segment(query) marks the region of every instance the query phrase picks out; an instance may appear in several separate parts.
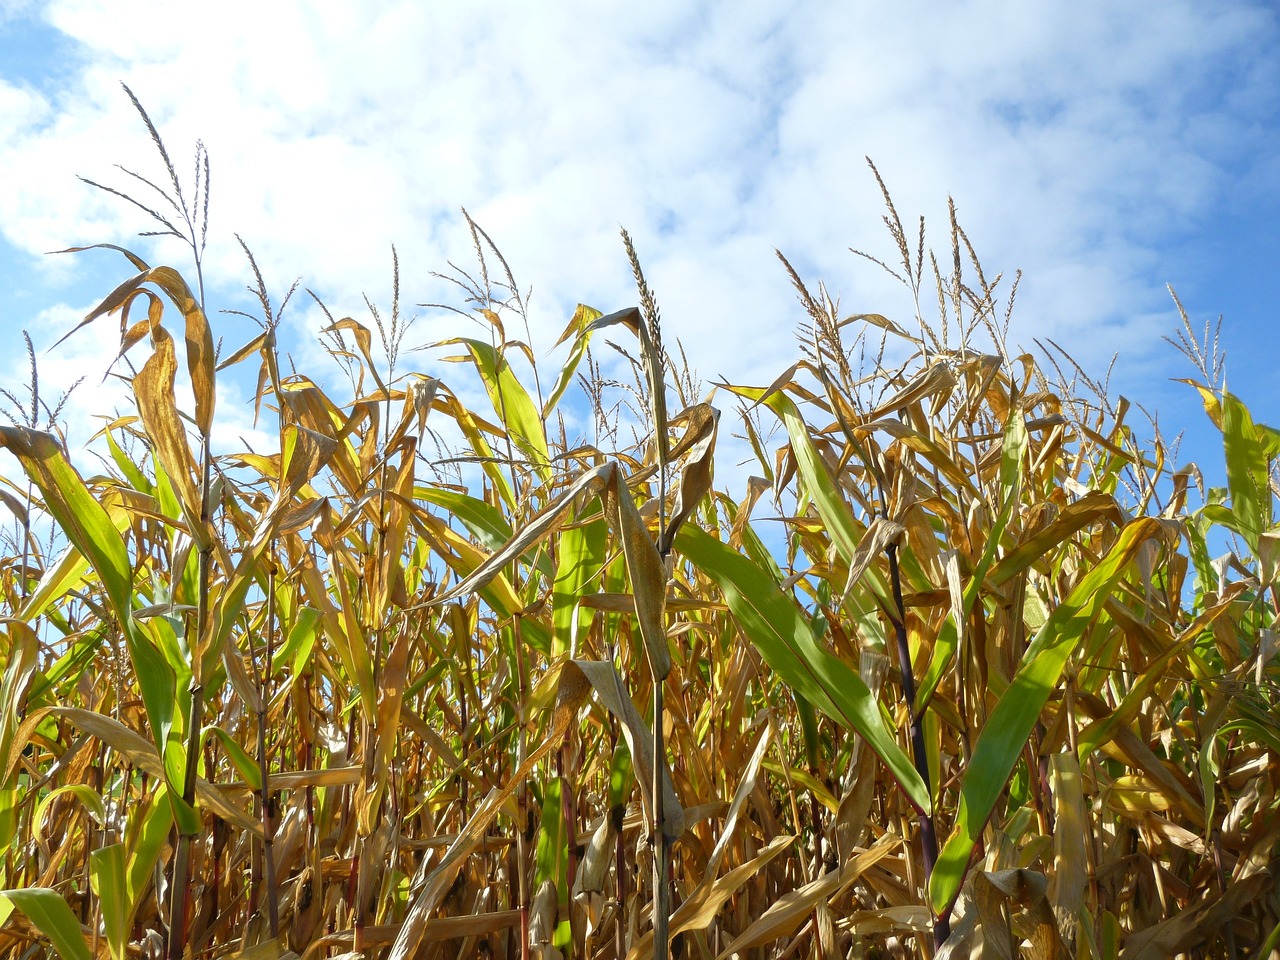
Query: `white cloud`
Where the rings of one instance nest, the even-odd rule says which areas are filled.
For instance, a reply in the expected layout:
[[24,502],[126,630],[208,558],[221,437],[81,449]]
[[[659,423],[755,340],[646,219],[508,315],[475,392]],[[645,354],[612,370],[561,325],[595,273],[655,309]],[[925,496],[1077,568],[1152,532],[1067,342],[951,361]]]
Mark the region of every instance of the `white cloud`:
[[[0,229],[28,251],[123,237],[145,225],[134,211],[75,182],[76,173],[124,186],[112,162],[163,178],[141,125],[116,83],[128,82],[161,128],[180,175],[188,178],[192,144],[203,137],[213,160],[212,235],[207,264],[215,307],[249,275],[231,231],[244,235],[278,294],[299,274],[339,313],[363,314],[361,291],[387,305],[392,242],[400,249],[405,305],[455,295],[427,272],[471,261],[470,242],[456,209],[464,204],[504,250],[521,284],[534,286],[533,338],[545,350],[579,299],[609,310],[635,299],[616,228],[631,229],[669,326],[706,379],[765,382],[791,362],[799,310],[771,248],[781,247],[807,281],[823,278],[849,311],[910,312],[910,301],[880,270],[849,255],[851,245],[896,261],[880,222],[880,198],[862,157],[874,157],[911,232],[923,211],[941,260],[947,261],[946,196],[951,195],[988,272],[1025,270],[1014,339],[1050,336],[1097,364],[1118,349],[1143,359],[1157,340],[1166,279],[1161,245],[1204,222],[1265,134],[1255,120],[1275,103],[1275,18],[1265,7],[1245,5],[1011,2],[828,4],[565,3],[553,5],[229,2],[215,15],[157,0],[132,5],[128,16],[101,0],[51,0],[46,20],[84,45],[79,81],[42,95],[12,76],[0,90],[0,178],[23,187],[0,194]],[[458,318],[424,312],[421,341],[457,333]],[[318,313],[297,308],[313,330]]]

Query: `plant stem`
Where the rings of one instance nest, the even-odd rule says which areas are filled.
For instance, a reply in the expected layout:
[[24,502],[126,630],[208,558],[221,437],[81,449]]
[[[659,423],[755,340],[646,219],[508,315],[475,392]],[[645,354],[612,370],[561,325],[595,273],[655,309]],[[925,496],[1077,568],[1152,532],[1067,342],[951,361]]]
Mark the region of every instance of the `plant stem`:
[[662,681],[654,678],[653,709],[654,760],[652,766],[652,829],[654,898],[653,903],[654,960],[667,960],[669,953],[670,892],[668,882],[668,868],[669,848],[664,829],[664,806],[663,773],[666,762],[663,718],[664,702]]
[[[903,693],[910,712],[910,734],[914,764],[928,791],[932,792],[923,732],[922,718],[915,708],[915,684],[909,643],[906,629],[902,587],[897,544],[890,544],[886,549],[895,608],[892,616],[902,680]],[[938,846],[933,813],[920,813],[918,818],[925,875],[924,882],[927,887],[938,857]],[[940,948],[948,938],[950,931],[949,916],[934,917],[934,948]]]
[[[198,591],[194,643],[189,644],[193,654],[193,674],[189,689],[191,698],[187,726],[186,760],[182,790],[182,801],[189,807],[194,807],[199,756],[200,731],[203,721],[204,692],[203,661],[209,606],[210,574],[212,555],[212,526],[210,520],[211,453],[208,436],[203,436],[201,449],[200,524],[206,539],[198,554]],[[188,907],[190,884],[190,858],[193,835],[180,833],[174,858],[168,953],[171,960],[181,960],[188,941]]]
[[266,715],[270,699],[270,683],[274,650],[274,639],[276,615],[274,560],[268,575],[265,669],[259,679],[260,708],[258,712],[257,732],[262,809],[264,877],[268,910],[269,930],[272,938],[279,937],[279,913],[274,856],[274,836],[275,826],[270,793],[270,767],[267,749],[267,722]]

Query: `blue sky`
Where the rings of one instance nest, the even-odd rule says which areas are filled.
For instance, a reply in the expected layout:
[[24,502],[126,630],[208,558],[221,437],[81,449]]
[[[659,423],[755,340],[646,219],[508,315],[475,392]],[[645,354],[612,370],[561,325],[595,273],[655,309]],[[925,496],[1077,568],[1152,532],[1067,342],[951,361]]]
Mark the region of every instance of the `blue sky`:
[[[808,281],[823,281],[848,312],[882,312],[911,325],[915,307],[881,270],[849,254],[852,246],[892,260],[878,189],[862,158],[874,158],[906,222],[925,215],[932,247],[946,257],[948,195],[989,273],[1024,271],[1010,340],[1055,339],[1098,376],[1116,353],[1115,389],[1157,409],[1165,432],[1190,431],[1186,453],[1219,470],[1195,395],[1169,379],[1193,373],[1163,339],[1179,322],[1164,284],[1174,285],[1197,325],[1223,314],[1228,383],[1263,421],[1278,422],[1274,372],[1280,360],[1280,16],[1272,3],[1118,2],[819,2],[471,4],[227,0],[213,15],[167,1],[0,0],[0,330],[12,348],[0,361],[0,379],[13,391],[26,377],[20,330],[36,340],[46,394],[86,376],[67,412],[73,440],[120,401],[120,386],[102,378],[114,349],[111,320],[43,353],[128,272],[107,252],[48,258],[45,250],[112,241],[185,269],[182,249],[135,237],[149,226],[136,211],[80,183],[77,174],[124,187],[116,162],[157,179],[164,174],[120,85],[127,82],[148,108],[184,176],[198,138],[211,153],[213,192],[206,271],[210,311],[250,308],[242,293],[251,278],[233,234],[250,243],[277,298],[299,277],[340,314],[364,318],[363,293],[386,305],[395,243],[408,304],[452,295],[431,273],[472,257],[458,208],[464,205],[501,247],[522,286],[533,288],[531,336],[540,354],[550,348],[578,300],[611,311],[635,301],[617,227],[630,229],[663,309],[668,339],[679,336],[703,379],[767,384],[797,356],[793,332],[802,315],[772,250],[781,248]],[[299,299],[282,334],[304,370],[325,363],[314,340],[320,313]],[[228,379],[218,409],[226,444],[253,433],[246,386]],[[423,310],[412,343],[471,333],[452,315]],[[216,314],[228,351],[256,332],[246,319]],[[451,376],[427,354],[411,355],[426,372]]]

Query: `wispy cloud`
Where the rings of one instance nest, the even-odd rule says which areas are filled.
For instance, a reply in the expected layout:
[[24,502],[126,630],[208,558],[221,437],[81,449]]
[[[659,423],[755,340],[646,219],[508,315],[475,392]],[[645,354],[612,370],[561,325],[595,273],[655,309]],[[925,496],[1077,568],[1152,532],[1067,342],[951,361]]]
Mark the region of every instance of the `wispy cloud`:
[[[391,242],[400,248],[406,300],[432,300],[449,293],[426,274],[470,253],[456,209],[464,204],[503,248],[522,283],[534,287],[534,339],[549,345],[577,299],[610,309],[634,299],[616,231],[624,223],[634,234],[670,326],[706,378],[767,382],[789,361],[798,309],[771,249],[780,247],[807,278],[823,278],[850,311],[908,312],[912,305],[881,271],[850,256],[850,246],[893,257],[879,223],[881,199],[862,157],[875,158],[905,219],[926,214],[934,244],[945,248],[948,193],[989,270],[1026,270],[1013,339],[1050,336],[1097,364],[1119,349],[1141,364],[1172,320],[1163,291],[1167,248],[1202,225],[1277,141],[1259,118],[1275,114],[1280,62],[1276,14],[1267,5],[1109,2],[819,3],[569,3],[542,5],[379,3],[332,7],[292,1],[223,3],[217,15],[156,0],[121,8],[98,0],[52,0],[38,15],[80,45],[80,68],[53,91],[28,76],[4,76],[0,89],[0,178],[21,188],[0,193],[0,226],[9,242],[34,253],[75,242],[117,240],[143,225],[134,212],[77,183],[76,173],[107,180],[114,162],[157,176],[156,160],[117,82],[129,83],[160,125],[181,172],[198,137],[213,158],[214,203],[209,268],[215,301],[248,276],[233,230],[250,242],[267,276],[286,286],[299,274],[342,312],[389,287]],[[457,331],[456,317],[426,319],[422,339]]]

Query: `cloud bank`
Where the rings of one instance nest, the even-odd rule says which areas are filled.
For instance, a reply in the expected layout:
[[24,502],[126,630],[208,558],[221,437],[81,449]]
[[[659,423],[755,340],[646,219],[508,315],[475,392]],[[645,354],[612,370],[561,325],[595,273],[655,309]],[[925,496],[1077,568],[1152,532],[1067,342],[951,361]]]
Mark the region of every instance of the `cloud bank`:
[[[1011,340],[1053,337],[1089,365],[1123,352],[1127,377],[1148,373],[1169,357],[1158,341],[1173,319],[1165,291],[1180,240],[1201,231],[1227,197],[1259,182],[1276,147],[1278,17],[1264,4],[1094,2],[826,3],[477,4],[224,2],[217,15],[156,0],[131,4],[129,15],[103,0],[54,0],[40,7],[6,2],[0,20],[10,40],[62,45],[56,61],[0,69],[0,179],[21,187],[0,192],[0,232],[26,260],[18,275],[73,284],[101,275],[100,294],[124,276],[101,256],[40,267],[36,255],[74,243],[118,241],[148,226],[136,211],[76,181],[77,174],[124,186],[114,162],[154,177],[165,176],[119,82],[131,86],[160,128],[183,176],[198,138],[212,155],[211,306],[232,305],[249,272],[232,233],[243,235],[279,294],[299,275],[341,313],[361,314],[363,292],[384,303],[390,288],[390,243],[399,250],[406,301],[433,301],[452,295],[430,272],[470,260],[470,241],[457,211],[463,204],[500,245],[521,284],[533,287],[533,341],[548,348],[578,300],[609,310],[635,301],[617,228],[631,230],[669,327],[704,378],[766,383],[791,361],[800,309],[772,250],[781,248],[807,281],[823,280],[849,312],[880,311],[911,322],[912,301],[883,271],[850,255],[850,247],[897,259],[881,223],[882,199],[863,158],[875,159],[909,228],[925,214],[932,246],[947,259],[949,194],[989,273],[1025,271]],[[466,333],[455,316],[424,311],[418,340]],[[248,338],[254,328],[226,318],[228,348]],[[0,320],[7,329],[39,322],[10,310]],[[296,325],[316,327],[317,311],[297,310]],[[109,350],[110,329],[90,349]],[[153,256],[179,259],[172,245]]]

